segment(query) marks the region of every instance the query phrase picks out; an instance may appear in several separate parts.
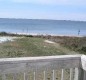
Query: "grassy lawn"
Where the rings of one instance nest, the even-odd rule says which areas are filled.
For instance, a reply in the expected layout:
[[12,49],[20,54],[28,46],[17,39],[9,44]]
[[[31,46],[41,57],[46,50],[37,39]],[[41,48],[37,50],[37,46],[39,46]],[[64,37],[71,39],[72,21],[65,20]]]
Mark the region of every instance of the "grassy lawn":
[[32,37],[33,38],[29,37],[25,37],[16,39],[13,41],[12,42],[10,41],[2,43],[0,43],[0,56],[1,58],[6,57],[23,57],[27,56],[25,57],[32,56],[45,56],[54,55],[58,55],[65,54],[64,51],[63,51],[57,47],[56,46],[55,44],[47,43],[46,44],[45,39],[40,38],[36,38]]

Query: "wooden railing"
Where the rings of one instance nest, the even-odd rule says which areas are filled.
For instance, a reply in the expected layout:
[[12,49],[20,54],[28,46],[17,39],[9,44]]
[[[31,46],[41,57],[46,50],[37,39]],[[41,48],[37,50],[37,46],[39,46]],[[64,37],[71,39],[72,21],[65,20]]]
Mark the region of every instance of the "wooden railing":
[[0,80],[86,80],[86,56],[84,55],[62,55],[60,56],[52,56],[36,57],[30,57],[14,58],[4,58],[0,59]]

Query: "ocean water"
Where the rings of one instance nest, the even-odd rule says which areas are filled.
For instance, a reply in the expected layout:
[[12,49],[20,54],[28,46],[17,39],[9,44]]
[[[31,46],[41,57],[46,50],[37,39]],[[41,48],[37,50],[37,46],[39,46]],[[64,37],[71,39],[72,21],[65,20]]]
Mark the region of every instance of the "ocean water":
[[82,36],[86,36],[86,22],[84,21],[85,22],[81,21],[73,21],[59,20],[42,20],[38,19],[40,20],[34,19],[6,19],[0,18],[0,32],[4,32],[2,31],[13,33],[19,33],[34,34],[43,34],[58,35],[73,35],[77,36],[79,31],[79,35]]

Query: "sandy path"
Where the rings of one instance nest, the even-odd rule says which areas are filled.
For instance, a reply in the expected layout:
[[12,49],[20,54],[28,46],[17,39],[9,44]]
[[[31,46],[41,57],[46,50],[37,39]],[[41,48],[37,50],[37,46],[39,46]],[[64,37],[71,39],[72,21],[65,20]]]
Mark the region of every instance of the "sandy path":
[[55,42],[47,40],[46,40],[43,42],[54,44]]

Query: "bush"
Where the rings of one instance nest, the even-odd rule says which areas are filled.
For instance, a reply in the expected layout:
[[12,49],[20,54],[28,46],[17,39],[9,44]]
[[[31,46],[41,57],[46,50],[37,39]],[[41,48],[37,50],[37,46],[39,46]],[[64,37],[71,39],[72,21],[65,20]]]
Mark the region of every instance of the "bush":
[[86,47],[82,47],[81,50],[85,52],[86,52]]
[[8,35],[8,33],[4,32],[0,32],[0,35],[5,36],[3,35]]
[[26,35],[26,37],[33,37],[33,35]]

